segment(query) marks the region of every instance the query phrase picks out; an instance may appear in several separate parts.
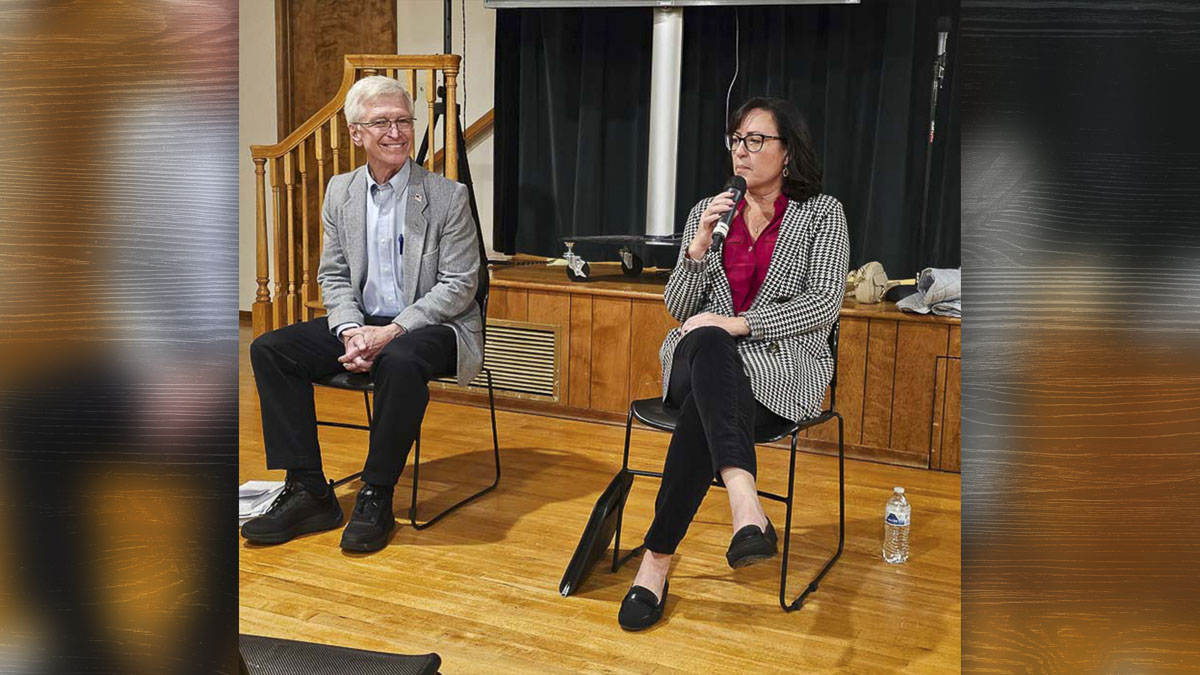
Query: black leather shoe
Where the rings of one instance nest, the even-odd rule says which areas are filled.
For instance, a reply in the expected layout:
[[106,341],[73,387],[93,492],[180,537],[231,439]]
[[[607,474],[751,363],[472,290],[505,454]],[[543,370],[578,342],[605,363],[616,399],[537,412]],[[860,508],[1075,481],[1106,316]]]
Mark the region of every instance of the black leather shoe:
[[754,525],[748,525],[742,528],[733,536],[726,555],[728,563],[732,568],[736,569],[757,563],[772,557],[777,554],[777,535],[769,519],[765,531]]
[[622,601],[618,616],[618,623],[624,629],[630,631],[639,631],[650,627],[659,621],[662,616],[669,588],[669,580],[664,583],[661,600],[650,590],[639,585],[633,586]]
[[341,538],[341,548],[348,551],[363,552],[373,552],[382,549],[387,543],[389,535],[395,525],[392,501],[392,493],[382,491],[376,486],[365,484],[358,493],[355,508]]
[[286,542],[300,535],[338,528],[343,522],[343,513],[331,485],[326,490],[324,496],[318,496],[306,489],[297,482],[287,482],[282,493],[277,497],[266,513],[246,522],[241,529],[242,536],[250,542],[258,544],[278,544]]

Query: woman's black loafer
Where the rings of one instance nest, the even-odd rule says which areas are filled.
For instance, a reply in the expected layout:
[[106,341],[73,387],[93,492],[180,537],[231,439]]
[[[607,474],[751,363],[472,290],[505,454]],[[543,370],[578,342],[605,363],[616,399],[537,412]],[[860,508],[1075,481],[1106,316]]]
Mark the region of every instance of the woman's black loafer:
[[638,631],[646,629],[658,622],[662,615],[668,593],[669,580],[664,583],[661,600],[650,590],[639,585],[633,586],[622,601],[618,616],[618,622],[623,629],[630,631]]
[[735,569],[757,563],[772,557],[777,553],[777,535],[769,519],[765,531],[754,525],[748,525],[742,528],[733,536],[726,555],[728,564]]

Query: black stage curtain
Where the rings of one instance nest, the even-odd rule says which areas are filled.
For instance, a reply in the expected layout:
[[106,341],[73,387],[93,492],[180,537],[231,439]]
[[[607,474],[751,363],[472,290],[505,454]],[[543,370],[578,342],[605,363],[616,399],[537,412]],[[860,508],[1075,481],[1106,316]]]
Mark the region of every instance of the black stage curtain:
[[[929,214],[924,234],[919,226],[937,16],[948,16],[958,25],[958,2],[864,0],[861,5],[685,9],[679,145],[675,212],[677,233],[694,202],[718,192],[731,171],[723,141],[726,92],[734,72],[735,16],[740,21],[739,72],[730,100],[730,111],[749,96],[766,95],[790,99],[806,115],[825,169],[825,192],[843,201],[849,222],[852,266],[879,259],[893,278],[910,277],[924,267],[957,267],[960,263],[958,76],[954,63],[957,31],[951,31],[949,68],[939,97],[938,136],[932,163]],[[652,12],[651,8],[563,10],[498,9],[496,38],[495,245],[500,251],[559,256],[564,249],[557,239],[565,235],[640,234],[645,226]],[[673,255],[648,264],[673,264]]]

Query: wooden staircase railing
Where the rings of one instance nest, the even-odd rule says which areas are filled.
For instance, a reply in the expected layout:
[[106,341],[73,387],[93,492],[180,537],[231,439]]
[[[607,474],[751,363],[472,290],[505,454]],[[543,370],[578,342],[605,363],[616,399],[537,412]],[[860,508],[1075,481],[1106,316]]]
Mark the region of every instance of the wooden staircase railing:
[[[413,110],[426,123],[433,118],[438,71],[442,73],[448,112],[442,128],[454,129],[458,124],[455,106],[460,55],[350,55],[345,57],[343,79],[336,96],[283,140],[273,145],[250,145],[251,155],[255,166],[256,202],[256,295],[252,310],[253,335],[257,336],[269,330],[312,318],[320,301],[314,272],[319,261],[323,229],[320,216],[326,183],[333,175],[350,171],[366,162],[349,139],[343,109],[346,93],[358,79],[379,73],[401,80],[415,98],[418,73],[425,73],[427,111]],[[445,147],[434,153],[438,140],[430,126],[425,167],[431,171],[440,170],[448,179],[457,180],[459,151],[457,134],[447,134]],[[479,120],[491,128],[491,111]],[[414,139],[413,156],[419,139]],[[267,191],[268,178],[270,183],[269,202]],[[471,128],[478,133],[478,123]]]

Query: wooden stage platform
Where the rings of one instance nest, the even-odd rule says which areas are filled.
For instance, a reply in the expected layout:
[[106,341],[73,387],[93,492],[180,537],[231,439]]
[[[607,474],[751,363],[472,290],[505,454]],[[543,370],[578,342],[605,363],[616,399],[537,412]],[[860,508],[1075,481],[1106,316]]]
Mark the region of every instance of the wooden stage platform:
[[[559,340],[552,364],[544,357],[543,371],[552,371],[554,387],[537,396],[501,392],[500,405],[508,409],[624,424],[630,400],[661,395],[660,345],[668,330],[678,324],[667,312],[662,299],[667,272],[635,278],[624,277],[617,263],[594,263],[592,282],[569,282],[563,267],[527,266],[493,268],[488,324],[553,331]],[[837,409],[844,417],[848,456],[904,465],[958,472],[960,463],[960,362],[961,324],[960,319],[902,313],[891,301],[861,306],[850,297],[842,305]],[[497,375],[515,370],[514,381],[538,370],[539,359],[512,346],[491,345],[489,335],[488,364]],[[804,434],[803,447],[810,452],[836,453],[836,434],[831,425],[811,429]],[[480,404],[484,396],[449,393],[443,399]]]
[[[496,491],[420,533],[401,521],[387,549],[372,555],[346,555],[338,548],[339,530],[313,535],[276,547],[252,547],[239,539],[240,632],[400,653],[439,652],[444,673],[803,673],[958,672],[960,665],[960,483],[958,474],[848,460],[846,552],[802,610],[785,615],[776,604],[779,559],[734,572],[725,563],[724,552],[732,533],[724,492],[712,490],[677,555],[664,622],[644,634],[625,634],[616,623],[617,608],[635,573],[636,560],[613,575],[597,569],[577,596],[562,599],[556,587],[595,499],[619,466],[623,429],[605,424],[505,411],[497,413],[504,475]],[[487,409],[434,401],[423,426],[422,509],[437,509],[484,482],[491,456]],[[837,458],[805,453],[798,464],[792,578],[805,580],[836,544]],[[242,327],[240,351],[240,480],[282,479],[282,472],[266,472],[255,388],[247,357],[251,329]],[[913,504],[912,558],[906,565],[888,566],[880,557],[883,508],[893,485],[904,485]],[[321,432],[326,471],[332,478],[358,470],[366,454],[364,433],[327,428]],[[627,510],[626,541],[638,539],[652,516],[655,485],[638,480]],[[363,414],[360,395],[321,390],[316,401],[321,416],[359,422]],[[668,436],[648,430],[634,430],[632,457],[636,466],[660,468]],[[770,448],[759,451],[761,481],[766,490],[782,487],[788,454]],[[338,491],[345,512],[352,510],[356,483]],[[778,525],[783,521],[782,507],[768,502],[767,512]],[[406,495],[410,485],[406,471],[396,494]]]

